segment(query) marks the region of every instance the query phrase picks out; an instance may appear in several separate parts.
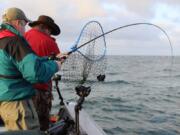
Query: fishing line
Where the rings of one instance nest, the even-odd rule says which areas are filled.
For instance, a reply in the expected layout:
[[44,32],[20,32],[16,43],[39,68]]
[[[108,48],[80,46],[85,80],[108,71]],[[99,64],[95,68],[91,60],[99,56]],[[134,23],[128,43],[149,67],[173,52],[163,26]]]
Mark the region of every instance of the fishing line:
[[[92,42],[97,39],[103,36],[104,38],[104,36],[109,34],[115,31],[125,28],[132,26],[143,25],[149,25],[153,26],[157,28],[163,32],[167,38],[170,46],[171,51],[171,55],[173,58],[173,50],[172,43],[166,31],[159,26],[151,23],[132,23],[134,24],[130,24],[118,27],[102,34],[97,36],[97,37],[94,38],[85,43],[82,44],[77,47],[77,44],[76,47],[74,47],[72,51],[68,52],[69,55],[72,53],[77,51],[81,48]],[[88,59],[91,60],[99,60],[97,59]],[[103,46],[106,47],[106,46],[107,45]]]

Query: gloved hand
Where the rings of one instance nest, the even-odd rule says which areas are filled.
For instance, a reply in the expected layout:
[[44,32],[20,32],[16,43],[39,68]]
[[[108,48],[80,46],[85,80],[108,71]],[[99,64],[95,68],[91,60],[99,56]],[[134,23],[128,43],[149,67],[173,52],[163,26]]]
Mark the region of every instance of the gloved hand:
[[69,56],[68,53],[58,53],[60,54],[56,55],[56,58],[59,60],[56,60],[61,62],[61,64],[64,63],[64,62],[67,58]]
[[58,65],[60,71],[61,66],[67,58],[69,56],[68,53],[61,53],[57,55],[56,56],[57,60],[56,58],[56,62]]

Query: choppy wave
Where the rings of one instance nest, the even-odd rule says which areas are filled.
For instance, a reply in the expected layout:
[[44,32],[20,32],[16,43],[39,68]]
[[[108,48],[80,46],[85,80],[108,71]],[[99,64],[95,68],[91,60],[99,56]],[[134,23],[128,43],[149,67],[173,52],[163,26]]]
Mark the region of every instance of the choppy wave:
[[114,85],[115,84],[119,85],[120,84],[124,84],[128,85],[132,83],[129,82],[124,80],[117,80],[113,81],[105,81],[104,84]]

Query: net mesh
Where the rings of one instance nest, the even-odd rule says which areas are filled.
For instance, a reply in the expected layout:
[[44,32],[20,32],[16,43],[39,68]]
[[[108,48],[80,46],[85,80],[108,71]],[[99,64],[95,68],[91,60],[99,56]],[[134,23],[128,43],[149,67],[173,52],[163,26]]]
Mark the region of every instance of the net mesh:
[[[96,79],[99,74],[104,74],[106,68],[106,64],[107,60],[105,56],[105,48],[106,46],[105,41],[105,37],[102,36],[102,37],[95,40],[87,44],[81,48],[77,51],[71,54],[65,62],[63,63],[62,68],[60,72],[61,76],[61,81],[69,87],[75,87],[78,85],[84,85],[84,86],[97,80],[98,79]],[[78,44],[74,47],[76,47],[93,39],[99,35],[103,34],[103,32],[102,28],[99,23],[95,22],[91,22],[91,23],[86,24],[82,31],[78,40]]]

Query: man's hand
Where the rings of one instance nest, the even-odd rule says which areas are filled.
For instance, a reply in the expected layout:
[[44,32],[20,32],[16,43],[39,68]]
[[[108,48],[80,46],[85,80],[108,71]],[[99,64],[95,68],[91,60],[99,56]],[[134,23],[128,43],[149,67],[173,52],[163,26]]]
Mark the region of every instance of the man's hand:
[[69,56],[68,53],[61,53],[57,55],[56,54],[56,58],[59,60],[56,60],[56,62],[58,65],[58,66],[60,70],[61,66],[67,58]]
[[59,60],[61,63],[62,64],[67,58],[69,56],[68,53],[60,53],[57,55],[56,56]]

